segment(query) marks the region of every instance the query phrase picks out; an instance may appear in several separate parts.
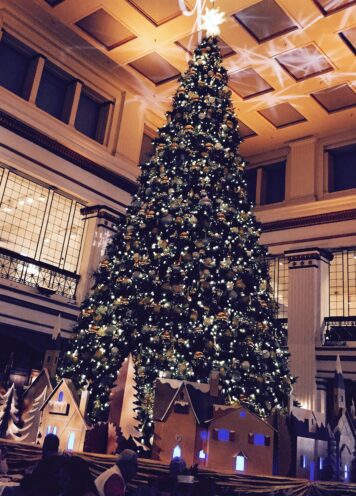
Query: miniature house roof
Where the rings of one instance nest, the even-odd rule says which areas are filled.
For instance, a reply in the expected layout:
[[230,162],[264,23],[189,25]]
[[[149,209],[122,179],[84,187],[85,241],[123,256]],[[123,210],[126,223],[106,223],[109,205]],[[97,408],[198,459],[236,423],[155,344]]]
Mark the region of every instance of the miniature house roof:
[[30,399],[34,396],[36,396],[46,388],[49,395],[52,392],[53,388],[50,376],[48,371],[45,367],[35,379],[28,388],[24,391],[23,396],[23,400]]
[[87,419],[83,417],[82,413],[80,412],[79,405],[79,397],[75,388],[71,380],[66,378],[62,378],[52,392],[48,397],[41,407],[41,412],[51,400],[55,398],[56,394],[61,390],[64,390],[65,394],[68,394],[73,400],[73,402],[84,423],[88,426],[89,423]]
[[201,424],[206,422],[212,415],[213,403],[216,402],[216,398],[213,398],[210,394],[210,385],[200,383],[185,381],[181,381],[173,379],[165,379],[161,378],[156,380],[155,387],[155,396],[153,416],[155,420],[163,421],[166,417],[171,407],[182,389],[185,389],[194,414],[198,423]]
[[243,450],[241,450],[239,451],[233,455],[233,458],[235,458],[239,456],[243,456],[246,460],[248,460],[248,456],[246,454]]
[[[301,409],[296,416],[294,412],[290,414],[291,425],[293,430],[296,436],[300,437],[309,438],[328,441],[331,435],[327,425],[320,423],[315,415],[310,411]],[[315,420],[313,424],[312,421],[312,415]]]
[[276,429],[257,415],[241,406],[222,405],[216,402],[217,398],[210,395],[210,385],[187,381],[181,381],[173,379],[163,379],[161,378],[156,380],[155,389],[155,396],[153,417],[155,421],[164,421],[171,407],[179,396],[179,393],[185,388],[192,409],[198,424],[203,424],[211,422],[219,418],[227,415],[238,410],[244,410],[249,415],[254,417],[256,421],[261,422],[272,431]]
[[246,408],[241,405],[225,405],[213,404],[213,417],[207,421],[212,422],[213,421],[226,416],[234,412],[239,412],[243,411],[249,416],[253,417],[257,421],[261,423],[265,426],[272,431],[278,431],[271,424],[267,422],[256,414],[252,412],[247,408]]

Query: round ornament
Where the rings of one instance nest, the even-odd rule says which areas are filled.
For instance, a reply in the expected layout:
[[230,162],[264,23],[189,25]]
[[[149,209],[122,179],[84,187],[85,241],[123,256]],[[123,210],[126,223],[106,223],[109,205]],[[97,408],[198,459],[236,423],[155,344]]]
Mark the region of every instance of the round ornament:
[[241,368],[246,371],[250,369],[250,362],[248,360],[244,360],[241,364]]

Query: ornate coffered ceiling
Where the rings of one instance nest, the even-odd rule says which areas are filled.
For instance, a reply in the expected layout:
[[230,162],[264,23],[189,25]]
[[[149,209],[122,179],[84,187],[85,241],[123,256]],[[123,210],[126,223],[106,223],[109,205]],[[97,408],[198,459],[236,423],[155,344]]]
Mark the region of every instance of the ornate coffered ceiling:
[[[230,82],[235,106],[245,141],[242,149],[246,155],[261,152],[307,135],[323,135],[350,130],[355,127],[356,87],[356,0],[216,0],[215,4],[226,13],[227,21],[223,24],[220,41],[226,67],[230,73]],[[118,66],[114,76],[130,82],[142,96],[155,101],[155,111],[162,116],[169,106],[179,73],[185,70],[190,54],[198,42],[196,16],[183,16],[177,0],[21,0],[22,5],[34,6],[45,16],[49,16],[75,33],[82,42],[84,56],[90,57],[89,46],[103,53]],[[195,1],[187,0],[185,5],[192,7]]]

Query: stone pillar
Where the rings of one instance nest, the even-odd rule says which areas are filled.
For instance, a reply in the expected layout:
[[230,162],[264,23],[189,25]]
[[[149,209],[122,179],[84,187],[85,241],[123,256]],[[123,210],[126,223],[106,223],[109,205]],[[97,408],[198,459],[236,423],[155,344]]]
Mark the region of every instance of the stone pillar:
[[86,221],[86,232],[83,253],[80,268],[81,279],[78,285],[76,296],[78,304],[85,298],[92,284],[92,275],[98,268],[100,260],[104,257],[107,245],[115,231],[115,227],[120,216],[120,212],[115,212],[104,206],[99,205],[85,208],[81,211]]
[[316,139],[312,137],[307,138],[290,143],[289,166],[289,176],[287,182],[287,187],[286,196],[289,202],[295,202],[297,203],[309,201],[314,201],[316,197],[316,171],[315,167],[316,145]]
[[[328,315],[327,297],[328,287],[324,280],[328,277],[328,268],[332,255],[323,250],[310,248],[285,252],[289,265],[288,329],[288,343],[290,356],[290,363],[292,374],[298,378],[294,388],[295,397],[305,409],[316,410],[318,406],[316,376],[316,358],[315,347],[321,344],[324,318]],[[322,408],[321,398],[318,405]]]
[[145,109],[143,101],[141,97],[126,92],[123,98],[122,111],[118,138],[115,155],[124,159],[130,163],[136,168],[139,162],[141,148],[144,129],[144,115]]

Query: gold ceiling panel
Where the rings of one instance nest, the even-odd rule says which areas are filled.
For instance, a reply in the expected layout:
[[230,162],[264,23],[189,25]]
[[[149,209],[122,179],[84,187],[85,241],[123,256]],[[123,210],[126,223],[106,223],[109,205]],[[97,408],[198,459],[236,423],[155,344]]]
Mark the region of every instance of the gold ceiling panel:
[[178,0],[126,0],[141,13],[151,22],[157,27],[181,15],[181,13]]
[[178,70],[160,55],[155,52],[149,54],[136,60],[129,65],[152,82],[157,85],[171,80],[176,78],[181,74]]
[[336,12],[345,8],[356,4],[356,0],[314,0],[314,1],[320,9],[324,15],[328,15]]
[[246,99],[252,98],[266,93],[274,90],[254,69],[248,68],[230,74],[229,85],[241,98]]
[[134,34],[108,12],[102,8],[101,8],[77,21],[76,25],[95,40],[104,46],[107,50],[111,50],[123,44],[136,38]]
[[239,121],[239,133],[241,138],[246,139],[251,137],[256,136],[256,134],[250,127],[245,124],[240,120]]
[[281,128],[302,122],[306,120],[302,114],[296,110],[293,106],[288,103],[282,103],[269,108],[263,109],[258,112],[273,125],[277,128]]
[[348,29],[339,33],[340,36],[346,44],[352,51],[356,56],[356,27],[352,28]]
[[234,14],[235,19],[260,43],[294,30],[298,27],[288,15],[283,11],[275,0],[262,0]]
[[326,58],[314,45],[311,44],[306,47],[296,48],[275,58],[278,62],[295,80],[299,81],[325,73],[332,70],[333,68]]
[[342,110],[356,106],[356,94],[351,87],[347,84],[344,84],[325,89],[318,92],[312,93],[311,95],[326,111],[330,113]]

